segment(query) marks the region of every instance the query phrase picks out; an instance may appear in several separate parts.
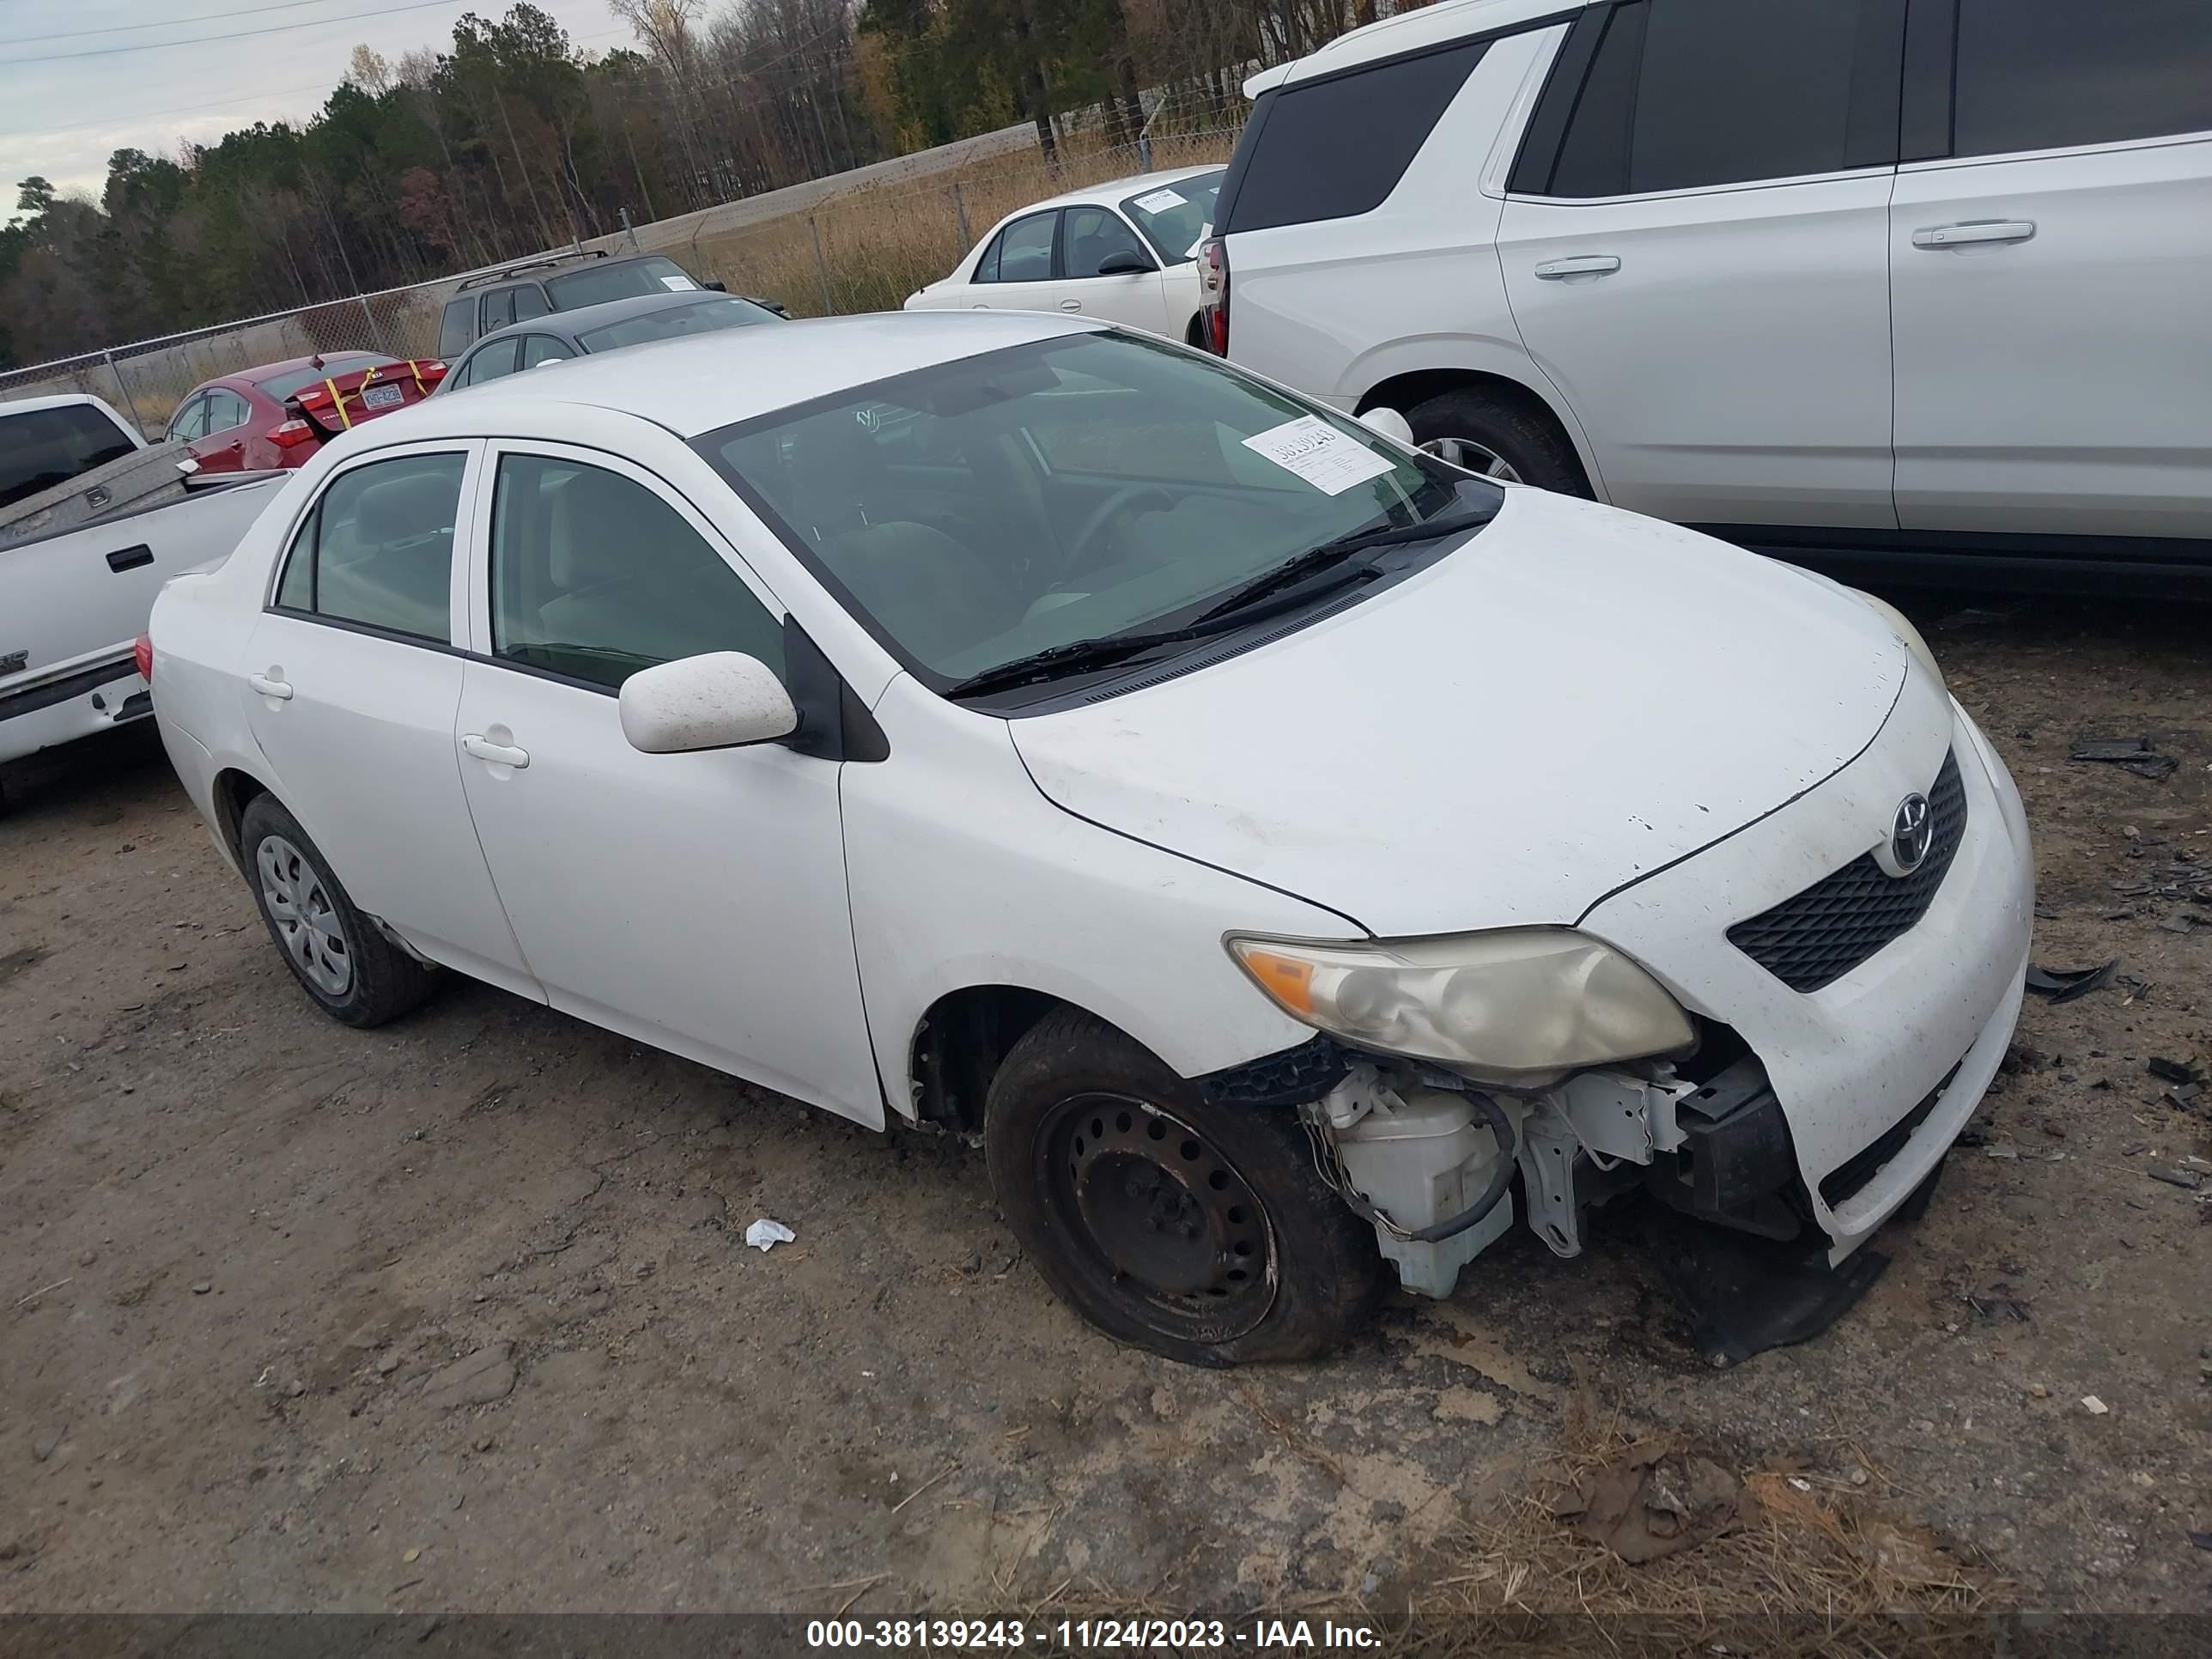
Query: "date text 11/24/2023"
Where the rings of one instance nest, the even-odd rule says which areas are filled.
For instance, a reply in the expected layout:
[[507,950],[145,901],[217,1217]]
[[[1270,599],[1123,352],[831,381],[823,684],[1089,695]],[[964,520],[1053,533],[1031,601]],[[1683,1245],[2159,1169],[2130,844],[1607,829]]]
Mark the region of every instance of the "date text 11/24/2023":
[[1186,1651],[1206,1649],[1259,1652],[1379,1651],[1382,1636],[1370,1626],[1325,1620],[1261,1619],[1234,1624],[1219,1620],[1131,1617],[1025,1622],[1012,1619],[925,1619],[811,1620],[806,1626],[806,1644],[813,1649],[903,1651],[1014,1650],[1034,1647],[1042,1651]]

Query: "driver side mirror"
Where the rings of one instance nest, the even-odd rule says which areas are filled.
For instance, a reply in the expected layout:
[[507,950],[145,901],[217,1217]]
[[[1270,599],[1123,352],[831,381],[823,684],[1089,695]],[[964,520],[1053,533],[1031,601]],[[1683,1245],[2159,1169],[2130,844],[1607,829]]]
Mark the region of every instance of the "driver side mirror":
[[1377,434],[1409,448],[1417,447],[1414,433],[1407,417],[1393,408],[1378,406],[1355,417]]
[[709,291],[720,293],[727,293],[726,283],[718,279],[703,283],[701,287]]
[[771,669],[758,659],[735,652],[716,652],[668,662],[635,672],[623,683],[618,694],[618,714],[623,734],[633,747],[645,753],[678,753],[759,744],[792,735],[799,720],[787,691]]
[[1158,269],[1154,263],[1140,252],[1125,249],[1108,255],[1099,264],[1096,274],[1101,276],[1143,274],[1148,274]]

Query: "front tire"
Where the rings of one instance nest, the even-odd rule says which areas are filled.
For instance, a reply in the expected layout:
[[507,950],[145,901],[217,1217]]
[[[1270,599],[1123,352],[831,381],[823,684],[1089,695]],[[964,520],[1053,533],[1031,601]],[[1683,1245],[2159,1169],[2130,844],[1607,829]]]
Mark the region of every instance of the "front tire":
[[1589,498],[1592,493],[1574,447],[1547,412],[1528,398],[1517,398],[1486,386],[1463,386],[1431,397],[1407,413],[1420,448],[1469,471],[1503,481],[1524,483],[1564,494]]
[[290,812],[265,793],[250,801],[240,817],[239,843],[258,908],[272,939],[301,985],[327,1014],[360,1029],[380,1025],[420,1006],[434,987],[435,973],[399,948],[356,908],[318,848]]
[[1183,1362],[1212,1366],[1310,1358],[1340,1344],[1372,1310],[1384,1283],[1373,1234],[1316,1176],[1306,1133],[1291,1110],[1213,1103],[1133,1040],[1091,1016],[1070,1009],[1048,1015],[1015,1044],[993,1080],[986,1107],[985,1144],[994,1188],[1012,1231],[1060,1298],[1112,1338]]

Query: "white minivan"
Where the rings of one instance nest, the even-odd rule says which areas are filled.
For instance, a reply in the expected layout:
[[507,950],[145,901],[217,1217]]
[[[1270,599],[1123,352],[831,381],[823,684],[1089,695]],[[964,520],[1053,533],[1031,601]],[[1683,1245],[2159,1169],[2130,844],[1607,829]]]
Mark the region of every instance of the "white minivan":
[[1354,32],[1248,84],[1259,98],[1220,194],[1206,273],[1216,349],[1345,410],[1402,409],[1425,446],[1472,466],[1696,526],[1780,556],[1901,579],[1964,575],[2154,593],[2212,578],[2212,5],[2189,0],[1451,0]]
[[622,349],[424,403],[335,441],[292,477],[227,566],[168,585],[150,625],[155,708],[170,756],[303,988],[333,1018],[366,1027],[405,1013],[448,968],[872,1126],[912,1119],[982,1133],[998,1201],[1038,1270],[1070,1304],[1115,1337],[1206,1363],[1310,1354],[1341,1335],[1384,1277],[1439,1296],[1520,1218],[1559,1255],[1580,1253],[1592,1207],[1637,1194],[1784,1251],[1846,1292],[1867,1282],[1873,1232],[1928,1182],[2002,1059],[2021,996],[2033,887],[2027,826],[2009,776],[1901,617],[1824,579],[1610,507],[1482,479],[1182,345],[1072,318],[968,313],[800,322]]

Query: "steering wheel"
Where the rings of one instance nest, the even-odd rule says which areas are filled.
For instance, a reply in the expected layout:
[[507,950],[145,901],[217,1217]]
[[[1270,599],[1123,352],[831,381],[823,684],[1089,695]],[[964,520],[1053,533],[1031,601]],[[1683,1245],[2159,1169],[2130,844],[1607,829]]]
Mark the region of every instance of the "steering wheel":
[[1063,586],[1070,580],[1088,572],[1100,560],[1093,544],[1105,530],[1139,505],[1156,505],[1164,509],[1171,509],[1175,502],[1164,489],[1152,484],[1128,484],[1117,488],[1091,512],[1070,541],[1068,556],[1057,586]]

